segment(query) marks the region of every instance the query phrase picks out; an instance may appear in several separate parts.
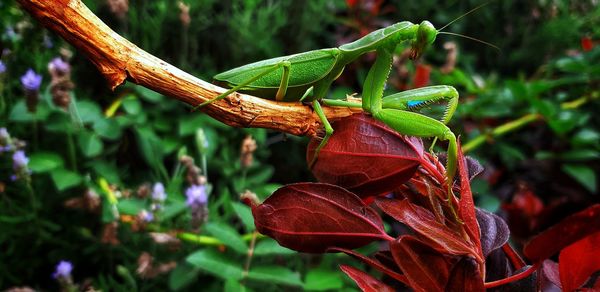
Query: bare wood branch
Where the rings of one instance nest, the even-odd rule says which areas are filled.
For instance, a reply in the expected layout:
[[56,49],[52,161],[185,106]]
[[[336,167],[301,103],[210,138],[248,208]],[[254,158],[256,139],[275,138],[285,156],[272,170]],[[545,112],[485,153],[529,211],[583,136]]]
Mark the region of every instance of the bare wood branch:
[[[113,89],[127,80],[174,98],[193,106],[217,96],[226,90],[195,77],[146,52],[113,31],[96,16],[79,0],[17,0],[25,10],[47,28],[57,33],[91,60],[108,81],[109,86]],[[322,126],[317,116],[310,107],[300,103],[278,102],[263,99],[249,95],[234,93],[227,98],[202,108],[203,111],[212,117],[228,125],[238,127],[255,127],[273,129],[301,136],[315,136],[320,130]],[[360,110],[337,107],[324,107],[326,116],[333,120],[348,116]]]

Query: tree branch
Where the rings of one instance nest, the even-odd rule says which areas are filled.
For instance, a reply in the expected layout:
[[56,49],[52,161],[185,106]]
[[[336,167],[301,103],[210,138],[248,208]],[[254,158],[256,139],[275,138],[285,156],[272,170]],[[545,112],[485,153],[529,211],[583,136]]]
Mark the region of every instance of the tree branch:
[[[174,98],[193,106],[217,96],[226,90],[195,77],[155,57],[136,46],[112,30],[96,16],[79,0],[17,0],[26,11],[48,29],[58,34],[91,60],[108,81],[109,86],[113,89],[127,80]],[[216,119],[228,125],[238,127],[255,127],[273,129],[301,136],[316,136],[322,126],[319,119],[310,107],[299,103],[277,102],[239,93],[233,93],[227,98],[203,107],[201,110]],[[338,107],[324,107],[326,116],[333,120],[347,116],[361,110]]]

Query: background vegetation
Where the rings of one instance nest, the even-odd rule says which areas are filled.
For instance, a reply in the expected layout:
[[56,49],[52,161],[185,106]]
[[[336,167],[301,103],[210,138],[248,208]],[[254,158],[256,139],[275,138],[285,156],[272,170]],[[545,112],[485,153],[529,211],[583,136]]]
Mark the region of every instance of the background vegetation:
[[[248,190],[263,199],[281,184],[313,180],[305,165],[305,139],[257,129],[231,129],[169,98],[129,83],[110,93],[99,73],[84,57],[30,19],[13,1],[0,1],[0,126],[8,130],[0,133],[0,279],[0,289],[26,285],[38,289],[55,289],[73,284],[105,290],[239,290],[241,285],[251,289],[357,290],[352,282],[336,269],[338,264],[353,261],[342,255],[298,255],[255,233],[249,209],[239,202],[239,195]],[[516,245],[556,221],[599,200],[597,187],[600,155],[599,109],[600,81],[600,8],[596,0],[568,1],[495,1],[458,21],[444,30],[478,38],[498,46],[501,50],[462,38],[440,34],[436,43],[417,64],[398,58],[388,84],[391,92],[426,84],[454,84],[461,94],[461,103],[450,127],[461,135],[464,147],[487,168],[473,186],[479,205],[507,217]],[[317,0],[313,1],[207,0],[182,2],[163,0],[98,1],[89,0],[84,3],[116,31],[149,52],[205,80],[223,70],[261,59],[343,44],[380,27],[402,20],[417,22],[429,19],[439,28],[477,5],[482,1],[445,1]],[[374,56],[367,56],[353,64],[334,85],[331,95],[339,98],[358,91]],[[52,276],[59,261],[69,261],[73,265],[68,277]],[[448,41],[457,46],[455,61],[445,45]],[[166,199],[162,199],[156,183],[164,184]],[[43,79],[32,75],[21,79],[30,68]],[[430,114],[440,114],[435,106]],[[202,189],[189,189],[198,184]]]

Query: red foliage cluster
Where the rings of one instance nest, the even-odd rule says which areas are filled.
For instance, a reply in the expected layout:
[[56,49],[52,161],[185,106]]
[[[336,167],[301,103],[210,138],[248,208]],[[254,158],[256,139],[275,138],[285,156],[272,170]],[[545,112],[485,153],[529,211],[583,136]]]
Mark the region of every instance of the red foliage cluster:
[[[529,268],[507,243],[510,233],[505,222],[496,215],[475,208],[470,187],[470,179],[482,169],[477,163],[458,154],[458,176],[454,186],[456,197],[447,201],[443,162],[425,151],[420,140],[399,135],[384,125],[361,113],[334,124],[336,131],[322,151],[313,170],[320,183],[300,183],[283,186],[261,204],[251,207],[258,231],[275,239],[283,246],[302,252],[318,253],[329,252],[343,252],[365,263],[387,276],[380,280],[355,268],[344,265],[340,268],[364,291],[393,291],[402,287],[409,287],[416,291],[482,291],[487,288],[528,290],[554,285],[568,291],[583,287],[599,287],[600,282],[586,282],[600,267],[600,204],[571,217],[532,240],[525,248],[525,254],[534,264]],[[351,250],[374,241],[383,241],[382,249],[371,258]],[[393,219],[392,225],[395,236],[388,235],[377,209]],[[559,264],[555,264],[547,259],[560,251]],[[308,149],[308,161],[312,159],[316,140]]]

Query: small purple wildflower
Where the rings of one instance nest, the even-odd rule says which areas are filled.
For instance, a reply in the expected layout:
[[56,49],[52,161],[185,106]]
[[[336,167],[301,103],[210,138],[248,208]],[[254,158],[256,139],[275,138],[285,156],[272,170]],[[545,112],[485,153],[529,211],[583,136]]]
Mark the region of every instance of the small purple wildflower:
[[71,274],[73,267],[72,263],[68,261],[61,260],[56,267],[55,272],[51,276],[55,279],[66,279],[71,277]]
[[5,30],[5,35],[10,39],[16,38],[17,34],[13,26],[8,26]]
[[6,66],[0,59],[0,74],[2,74],[6,72]]
[[29,158],[24,154],[26,153],[22,150],[19,150],[15,151],[12,158],[13,160],[13,167],[15,170],[22,169],[26,168],[29,161]]
[[147,223],[152,222],[154,219],[154,215],[152,213],[145,210],[142,210],[139,215],[142,220]]
[[61,58],[59,57],[55,57],[55,58],[51,60],[48,64],[48,68],[50,72],[55,71],[60,74],[65,74],[69,73],[70,69],[70,65]]
[[9,139],[10,137],[10,135],[5,127],[1,127],[0,130],[0,141],[4,141]]
[[164,202],[166,199],[167,194],[165,192],[164,185],[160,182],[158,182],[154,184],[152,193],[151,195],[153,200],[161,202]]
[[42,76],[38,74],[32,69],[30,68],[21,78],[21,82],[23,87],[27,90],[32,91],[38,91],[42,81]]
[[44,35],[43,40],[43,45],[47,48],[49,49],[54,47],[54,44],[52,40],[49,35]]
[[185,193],[187,198],[186,203],[188,206],[193,207],[197,207],[206,204],[207,200],[206,187],[203,185],[192,185],[188,189],[187,188]]

